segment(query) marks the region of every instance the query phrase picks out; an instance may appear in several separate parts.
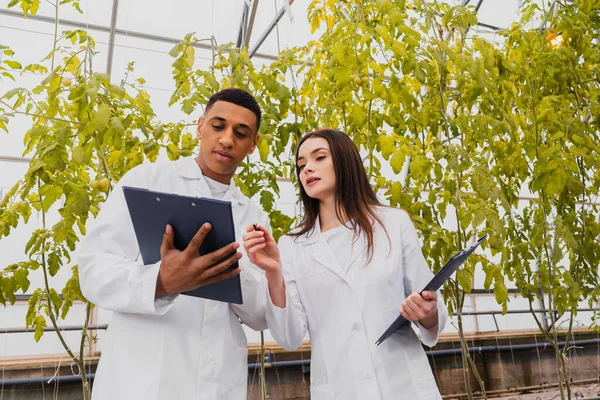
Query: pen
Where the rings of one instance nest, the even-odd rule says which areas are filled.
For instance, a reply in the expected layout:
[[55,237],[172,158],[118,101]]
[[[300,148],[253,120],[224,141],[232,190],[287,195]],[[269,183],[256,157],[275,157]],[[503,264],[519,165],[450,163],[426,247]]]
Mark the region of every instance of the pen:
[[255,231],[259,231],[258,225],[257,224],[253,224],[253,227]]

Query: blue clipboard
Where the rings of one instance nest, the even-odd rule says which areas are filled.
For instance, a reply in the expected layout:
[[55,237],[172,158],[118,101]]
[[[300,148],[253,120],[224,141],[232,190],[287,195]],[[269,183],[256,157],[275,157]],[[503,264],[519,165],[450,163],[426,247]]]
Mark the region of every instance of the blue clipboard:
[[[160,250],[166,225],[170,224],[174,231],[174,245],[179,250],[184,250],[197,232],[204,223],[208,222],[213,226],[199,249],[200,255],[210,253],[235,241],[235,231],[232,210],[230,202],[212,199],[178,195],[153,191],[146,189],[124,186],[123,191],[140,250],[141,256],[145,265],[154,264],[161,260]],[[180,294],[230,303],[243,304],[240,275],[231,278],[194,289]],[[230,271],[238,267],[238,262],[234,262],[226,271]]]
[[[444,283],[474,251],[487,237],[487,234],[480,238],[468,248],[462,250],[455,254],[421,291],[418,293],[422,294],[423,291],[438,291]],[[388,328],[381,337],[377,340],[376,345],[378,346],[395,332],[410,323],[401,314]]]

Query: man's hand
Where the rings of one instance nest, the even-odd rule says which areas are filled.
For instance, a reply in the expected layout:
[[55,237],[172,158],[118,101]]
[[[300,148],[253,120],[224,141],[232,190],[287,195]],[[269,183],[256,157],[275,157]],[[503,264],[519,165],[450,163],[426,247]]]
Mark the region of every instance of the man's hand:
[[[167,225],[160,251],[161,255],[161,265],[156,287],[155,298],[176,294],[230,278],[240,273],[239,267],[232,271],[222,272],[241,258],[243,254],[235,252],[240,245],[236,242],[232,243],[213,252],[202,256],[199,255],[199,250],[211,227],[210,223],[205,223],[194,236],[185,250],[179,251],[174,246],[174,231],[171,226]],[[220,262],[225,257],[230,253],[234,254]]]
[[412,294],[407,298],[405,300],[400,309],[400,313],[408,320],[414,322],[418,321],[425,329],[429,329],[437,325],[438,321],[437,302],[437,292],[424,291],[422,296],[416,292]]

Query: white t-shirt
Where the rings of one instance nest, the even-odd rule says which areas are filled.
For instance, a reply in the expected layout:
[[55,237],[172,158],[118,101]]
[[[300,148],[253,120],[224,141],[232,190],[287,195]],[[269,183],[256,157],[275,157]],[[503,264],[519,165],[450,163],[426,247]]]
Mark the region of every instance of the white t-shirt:
[[204,176],[205,179],[207,183],[214,198],[218,200],[222,200],[229,189],[230,185],[228,184],[224,184],[222,183],[207,177],[208,176]]
[[336,258],[344,271],[348,271],[350,265],[350,261],[355,250],[354,247],[354,230],[343,225],[337,227],[321,233],[326,239]]

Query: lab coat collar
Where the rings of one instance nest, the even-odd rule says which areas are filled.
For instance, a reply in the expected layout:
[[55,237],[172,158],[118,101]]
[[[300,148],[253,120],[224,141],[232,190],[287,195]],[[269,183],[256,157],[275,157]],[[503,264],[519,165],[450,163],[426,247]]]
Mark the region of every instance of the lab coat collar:
[[360,235],[356,241],[351,245],[355,248],[349,261],[350,265],[347,272],[339,263],[336,257],[328,243],[325,237],[321,232],[319,218],[318,215],[313,230],[295,239],[296,243],[306,246],[314,245],[310,252],[313,259],[319,263],[325,266],[338,275],[345,281],[349,283],[348,277],[348,273],[355,265],[358,257],[363,257],[366,247],[366,240],[364,235]]
[[[188,179],[197,180],[201,183],[203,193],[210,193],[210,189],[202,172],[196,160],[192,157],[186,157],[175,161],[175,165],[178,172],[183,178]],[[223,200],[231,202],[233,207],[237,204],[246,204],[249,202],[249,198],[244,195],[235,184],[233,178],[230,182],[228,191],[225,194]]]
[[315,225],[312,230],[300,236],[294,238],[294,242],[298,244],[308,245],[313,244],[319,241],[322,237],[320,226],[319,215],[317,215]]

